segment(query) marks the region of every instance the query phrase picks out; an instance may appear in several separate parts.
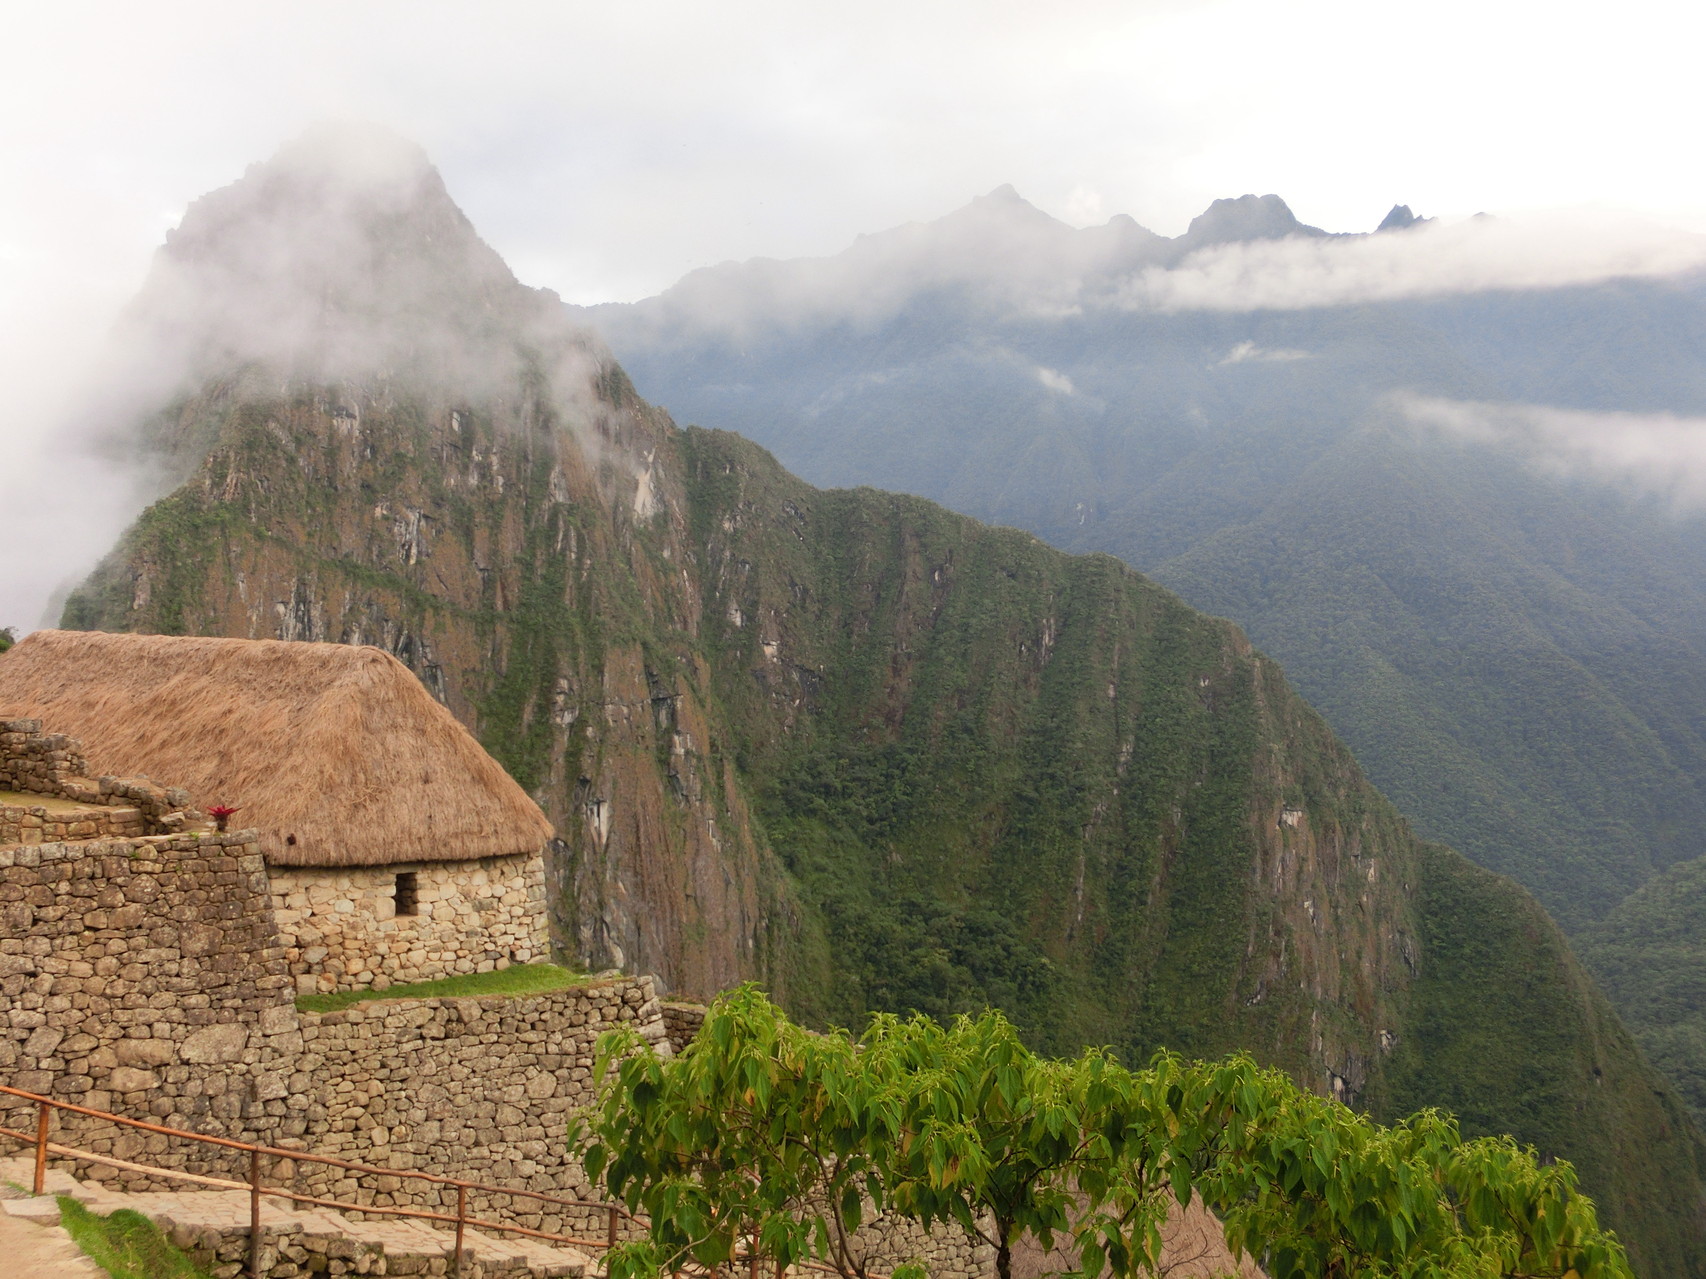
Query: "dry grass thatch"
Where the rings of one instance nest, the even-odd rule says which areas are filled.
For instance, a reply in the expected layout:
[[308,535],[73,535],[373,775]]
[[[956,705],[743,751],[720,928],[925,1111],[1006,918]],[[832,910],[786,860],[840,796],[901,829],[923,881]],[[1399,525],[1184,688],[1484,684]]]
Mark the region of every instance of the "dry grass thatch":
[[232,825],[259,829],[267,861],[278,865],[345,866],[467,859],[537,851],[553,833],[541,810],[403,664],[377,648],[330,644],[40,630],[0,657],[0,717],[41,718],[45,729],[79,738],[96,775],[147,776],[160,784],[185,787],[198,805],[239,805]]

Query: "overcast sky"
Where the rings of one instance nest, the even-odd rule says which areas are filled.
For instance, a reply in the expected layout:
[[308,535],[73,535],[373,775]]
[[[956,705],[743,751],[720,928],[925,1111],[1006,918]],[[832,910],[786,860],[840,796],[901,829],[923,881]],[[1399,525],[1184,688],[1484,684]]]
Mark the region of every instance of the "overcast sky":
[[[455,197],[522,278],[583,302],[644,297],[693,268],[730,258],[832,253],[861,232],[938,216],[1005,182],[1054,215],[1081,226],[1121,212],[1172,235],[1216,196],[1279,192],[1303,220],[1334,230],[1369,230],[1395,201],[1432,215],[1594,205],[1706,226],[1706,173],[1698,164],[1700,18],[1680,3],[1340,3],[1321,0],[1127,3],[808,3],[444,3],[380,0],[8,4],[0,87],[0,372],[9,393],[0,424],[1,512],[36,529],[93,487],[83,463],[39,449],[91,346],[144,273],[149,253],[196,195],[230,181],[317,118],[375,119],[421,142],[437,160]],[[34,624],[49,580],[85,551],[60,539],[41,554],[0,559],[0,622]],[[110,540],[111,529],[89,520],[90,546]]]

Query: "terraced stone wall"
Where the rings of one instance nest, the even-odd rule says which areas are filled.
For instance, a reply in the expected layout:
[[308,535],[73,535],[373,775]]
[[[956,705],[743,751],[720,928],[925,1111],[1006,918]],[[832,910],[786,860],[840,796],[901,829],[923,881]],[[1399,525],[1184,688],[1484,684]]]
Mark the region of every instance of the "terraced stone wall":
[[[81,742],[68,736],[45,732],[41,719],[0,719],[0,790],[62,799],[83,805],[135,808],[141,815],[146,833],[163,833],[175,825],[182,826],[193,801],[182,788],[161,786],[146,778],[90,777]],[[0,832],[0,844],[12,842]]]
[[132,806],[110,807],[78,804],[58,799],[48,800],[44,797],[42,802],[10,802],[0,798],[0,846],[15,844],[36,844],[93,839],[123,839],[145,834],[143,812]]
[[[703,1010],[659,1004],[651,977],[613,978],[532,996],[371,1001],[329,1014],[299,1014],[294,1003],[296,983],[274,912],[275,889],[252,831],[0,846],[0,1083],[175,1128],[392,1168],[474,1180],[566,1198],[597,1199],[568,1141],[569,1119],[592,1100],[595,1040],[606,1028],[629,1023],[662,1054],[690,1041]],[[240,1180],[247,1177],[247,1155],[60,1112],[53,1140],[108,1158]],[[356,1175],[301,1159],[267,1159],[262,1168],[267,1182],[350,1203],[454,1208],[454,1191],[408,1178]],[[880,1271],[914,1256],[948,1279],[987,1275],[990,1260],[953,1231],[925,1235],[905,1223],[878,1222],[859,1238]],[[545,1230],[602,1240],[608,1220],[603,1209],[542,1204],[476,1192],[469,1209]],[[68,1165],[75,1175],[131,1191],[183,1189],[183,1182],[81,1159]],[[34,1104],[0,1096],[0,1125],[32,1131]]]
[[[315,1152],[357,1162],[432,1172],[570,1198],[592,1198],[591,1188],[567,1138],[570,1117],[594,1101],[592,1066],[597,1037],[618,1024],[630,1024],[662,1053],[670,1052],[667,1031],[650,977],[620,978],[524,997],[375,1001],[338,1012],[301,1017],[310,1145]],[[301,1163],[296,1170],[298,1184],[311,1193],[380,1204],[409,1203],[454,1208],[454,1192],[407,1179],[382,1186],[326,1166]],[[607,1222],[602,1210],[562,1208],[476,1193],[470,1203],[541,1229],[603,1239]]]

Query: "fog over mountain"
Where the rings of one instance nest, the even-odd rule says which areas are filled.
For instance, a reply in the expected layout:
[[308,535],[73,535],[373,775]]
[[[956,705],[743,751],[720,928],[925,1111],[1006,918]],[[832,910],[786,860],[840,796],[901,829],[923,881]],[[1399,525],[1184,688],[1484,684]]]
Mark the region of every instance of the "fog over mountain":
[[[676,426],[550,295],[523,286],[479,237],[414,147],[366,134],[306,138],[190,208],[128,316],[121,348],[155,352],[154,383],[110,382],[111,427],[182,480],[139,515],[64,607],[67,628],[379,644],[405,662],[542,805],[555,828],[546,881],[555,950],[583,967],[654,972],[669,989],[703,994],[755,979],[812,1024],[859,1025],[870,1012],[1005,1010],[1031,1043],[1055,1053],[1105,1043],[1133,1062],[1164,1046],[1196,1056],[1244,1049],[1319,1091],[1386,1118],[1444,1105],[1473,1133],[1507,1134],[1572,1163],[1644,1274],[1704,1275],[1700,1134],[1528,893],[1413,833],[1280,671],[1239,633],[1105,555],[1075,556],[905,494],[814,489],[740,435]],[[1039,352],[1015,374],[1038,395],[1089,399],[1098,374],[1063,350]],[[1315,367],[1319,345],[1255,334],[1216,350],[1232,371]],[[1221,213],[1272,227],[1273,202],[1239,202]]]
[[1074,550],[1109,550],[1210,611],[1233,618],[1286,667],[1384,789],[1424,830],[1529,886],[1568,927],[1596,919],[1666,866],[1706,854],[1706,462],[1706,282],[1700,238],[1635,223],[1573,217],[1420,222],[1400,205],[1375,234],[1332,235],[1298,224],[1277,196],[1219,201],[1172,241],[1121,218],[1085,231],[1063,227],[1003,188],[938,221],[865,237],[836,259],[722,265],[638,304],[585,310],[638,381],[683,420],[747,431],[815,483],[904,488]]

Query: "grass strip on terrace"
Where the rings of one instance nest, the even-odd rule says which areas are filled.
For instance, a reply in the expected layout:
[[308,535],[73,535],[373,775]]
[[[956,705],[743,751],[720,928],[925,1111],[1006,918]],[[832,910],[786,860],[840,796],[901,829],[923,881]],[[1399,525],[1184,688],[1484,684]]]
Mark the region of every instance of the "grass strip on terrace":
[[151,1220],[134,1210],[122,1209],[107,1216],[98,1215],[70,1196],[59,1196],[61,1222],[78,1246],[114,1279],[207,1279],[206,1273],[194,1264],[187,1255],[174,1246]]
[[333,992],[328,994],[300,996],[295,1000],[298,1011],[312,1013],[336,1012],[359,1002],[415,998],[459,998],[500,995],[515,996],[546,992],[584,984],[591,977],[551,963],[541,962],[523,965],[513,965],[505,969],[402,985],[393,985],[384,990],[369,989]]

